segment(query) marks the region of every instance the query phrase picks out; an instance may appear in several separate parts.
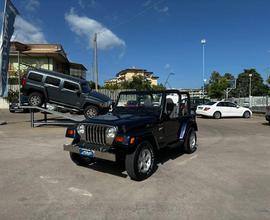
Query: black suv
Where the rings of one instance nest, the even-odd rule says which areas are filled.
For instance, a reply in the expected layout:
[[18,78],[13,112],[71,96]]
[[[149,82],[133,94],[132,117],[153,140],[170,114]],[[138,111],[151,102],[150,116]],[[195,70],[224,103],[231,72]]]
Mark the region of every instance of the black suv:
[[193,153],[197,147],[197,140],[196,131],[198,130],[195,118],[190,112],[190,101],[189,94],[180,92],[177,90],[169,90],[165,91],[133,92],[123,92],[119,94],[118,99],[112,112],[105,115],[99,116],[83,121],[75,127],[68,128],[65,136],[73,139],[72,143],[68,145],[64,145],[64,150],[69,151],[72,161],[79,165],[88,165],[94,161],[95,157],[97,158],[119,162],[124,161],[127,172],[130,177],[135,180],[141,180],[145,179],[151,175],[155,166],[158,150],[167,147],[174,147],[183,148],[186,153]]
[[110,98],[104,95],[91,90],[89,86],[87,81],[74,77],[60,73],[50,71],[42,70],[32,70],[22,79],[22,92],[30,98],[28,100],[30,105],[35,106],[42,106],[44,102],[55,104],[66,107],[68,109],[72,112],[84,113],[86,118],[90,118],[95,116],[101,113],[105,113],[109,110],[111,103]]

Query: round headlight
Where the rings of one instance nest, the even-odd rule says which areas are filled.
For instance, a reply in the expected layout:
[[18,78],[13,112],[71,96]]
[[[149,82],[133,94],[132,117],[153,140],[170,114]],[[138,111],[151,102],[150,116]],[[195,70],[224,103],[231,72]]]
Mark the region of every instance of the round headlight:
[[108,128],[106,131],[106,138],[111,138],[111,139],[115,138],[116,134],[116,128],[114,127],[110,127],[112,128]]
[[78,134],[81,135],[85,133],[85,125],[82,124],[78,126],[77,129]]

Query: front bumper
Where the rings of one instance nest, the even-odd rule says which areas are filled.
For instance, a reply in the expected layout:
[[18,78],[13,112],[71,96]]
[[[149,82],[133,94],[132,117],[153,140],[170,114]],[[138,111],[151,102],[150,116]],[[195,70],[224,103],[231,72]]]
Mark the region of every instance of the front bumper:
[[65,144],[64,146],[64,150],[67,151],[74,153],[80,154],[80,149],[85,149],[94,151],[95,158],[97,158],[116,162],[116,156],[113,152],[109,152],[109,147],[100,146],[96,145],[88,145],[80,146],[76,144]]

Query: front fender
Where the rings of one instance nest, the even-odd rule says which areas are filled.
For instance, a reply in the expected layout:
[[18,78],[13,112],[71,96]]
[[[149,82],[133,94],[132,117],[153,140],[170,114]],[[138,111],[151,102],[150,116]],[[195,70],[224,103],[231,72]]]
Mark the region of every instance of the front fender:
[[188,119],[182,122],[181,124],[179,138],[180,140],[184,140],[188,131],[190,128],[194,128],[195,131],[198,131],[198,127],[196,122],[195,120],[190,118],[191,119]]

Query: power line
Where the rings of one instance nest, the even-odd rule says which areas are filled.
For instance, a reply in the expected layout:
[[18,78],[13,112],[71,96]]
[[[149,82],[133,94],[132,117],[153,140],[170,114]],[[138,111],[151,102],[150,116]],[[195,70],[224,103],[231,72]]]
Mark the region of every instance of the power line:
[[[162,3],[166,1],[167,0],[162,0],[158,1],[154,3],[149,6],[145,7],[145,9],[139,12],[135,15],[129,19],[126,20],[117,24],[112,26],[110,29],[113,29],[120,26],[124,24],[126,24],[134,20],[138,17],[140,16],[149,10]],[[106,27],[105,29],[104,27],[105,30],[98,32],[97,33],[97,34],[101,34],[107,31]]]

